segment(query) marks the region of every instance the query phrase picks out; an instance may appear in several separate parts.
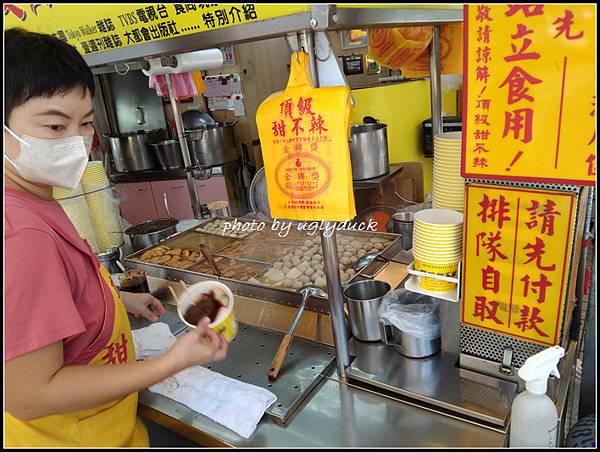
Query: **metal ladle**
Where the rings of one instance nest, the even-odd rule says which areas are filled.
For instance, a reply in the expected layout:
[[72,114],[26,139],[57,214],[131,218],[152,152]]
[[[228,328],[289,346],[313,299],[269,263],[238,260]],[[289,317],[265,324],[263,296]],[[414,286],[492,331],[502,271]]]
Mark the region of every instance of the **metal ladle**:
[[368,265],[374,260],[376,259],[379,254],[374,252],[372,253],[368,253],[363,256],[356,261],[353,265],[353,269],[357,272],[358,272],[362,269]]
[[[367,266],[375,260],[380,259],[386,263],[390,261],[385,258],[378,253],[372,252],[374,253],[368,253],[357,260],[353,266],[353,268],[357,273]],[[361,275],[368,278],[372,278],[376,275],[372,274],[373,275]]]
[[267,373],[269,380],[275,380],[277,377],[292,341],[294,333],[310,296],[316,296],[322,298],[328,298],[327,293],[322,289],[318,287],[309,285],[296,290],[303,295],[303,299],[293,320],[288,331],[284,337],[276,353]]
[[166,211],[167,212],[168,218],[172,218],[170,214],[170,212],[168,206],[167,195],[168,194],[164,193],[164,203]]

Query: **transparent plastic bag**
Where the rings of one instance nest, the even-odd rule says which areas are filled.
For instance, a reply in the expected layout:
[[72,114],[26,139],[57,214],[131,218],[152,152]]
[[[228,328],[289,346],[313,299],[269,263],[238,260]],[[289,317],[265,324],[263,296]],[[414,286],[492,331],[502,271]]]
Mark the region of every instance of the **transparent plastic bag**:
[[417,204],[413,204],[397,209],[397,212],[413,212],[415,213],[419,211],[432,208],[432,203],[433,202],[429,201],[428,202]]
[[420,339],[431,340],[437,339],[441,333],[441,323],[439,315],[439,302],[429,296],[409,291],[405,289],[398,289],[387,293],[382,300],[378,310],[379,318],[383,320],[386,324],[394,326],[400,330],[410,335]]

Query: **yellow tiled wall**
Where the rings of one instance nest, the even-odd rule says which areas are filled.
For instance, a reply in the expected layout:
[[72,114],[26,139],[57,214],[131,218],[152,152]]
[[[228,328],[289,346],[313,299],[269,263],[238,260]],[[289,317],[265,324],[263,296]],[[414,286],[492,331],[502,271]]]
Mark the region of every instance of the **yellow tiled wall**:
[[[416,161],[423,162],[425,193],[431,192],[432,186],[432,158],[424,158],[422,146],[422,121],[431,117],[430,104],[430,89],[428,79],[385,86],[353,90],[352,94],[356,104],[353,112],[352,123],[361,123],[364,116],[371,116],[388,125],[387,134],[390,163],[405,161]],[[457,102],[457,94],[455,90],[443,95],[443,110],[446,115],[452,116],[456,114]]]

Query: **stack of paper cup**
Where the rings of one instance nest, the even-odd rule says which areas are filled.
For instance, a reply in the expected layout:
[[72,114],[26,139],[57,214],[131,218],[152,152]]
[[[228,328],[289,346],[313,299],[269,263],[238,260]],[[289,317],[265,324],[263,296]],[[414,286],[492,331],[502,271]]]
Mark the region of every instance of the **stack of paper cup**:
[[81,183],[75,190],[71,190],[55,187],[53,190],[53,196],[59,203],[75,227],[81,238],[87,241],[94,252],[98,252],[99,248],[94,227],[93,226],[87,202],[83,194],[83,189]]
[[82,174],[81,184],[85,193],[90,193],[90,192],[106,188],[110,186],[109,180],[104,170],[103,163],[100,161],[90,161],[87,165],[86,169],[83,175]]
[[94,227],[100,251],[115,247],[121,246],[123,242],[122,228],[118,208],[118,204],[113,195],[109,180],[104,170],[102,162],[97,161],[93,161],[88,163],[86,170],[83,174],[81,183],[85,194],[85,198],[89,207],[92,223]]
[[[462,257],[462,246],[463,214],[454,210],[434,208],[420,211],[414,215],[413,244],[414,268],[418,271],[449,277],[456,277],[459,263]],[[421,289],[431,292],[447,292],[455,288],[455,283],[427,277],[420,277],[418,285]]]
[[462,132],[450,132],[434,135],[433,187],[433,208],[450,209],[462,212],[464,209],[464,198],[465,182],[460,173],[461,163],[461,154]]

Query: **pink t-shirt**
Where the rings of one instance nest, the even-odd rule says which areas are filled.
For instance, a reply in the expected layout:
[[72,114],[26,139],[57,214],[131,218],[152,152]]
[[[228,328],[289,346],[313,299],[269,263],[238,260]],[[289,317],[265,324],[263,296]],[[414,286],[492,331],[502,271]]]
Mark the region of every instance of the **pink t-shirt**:
[[4,299],[5,331],[4,344],[5,360],[10,360],[58,341],[63,340],[64,365],[87,364],[102,350],[110,336],[114,322],[114,301],[106,282],[100,282],[97,271],[99,263],[86,241],[81,238],[57,201],[45,201],[18,190],[4,189],[5,209],[4,214],[5,236],[5,290]]

